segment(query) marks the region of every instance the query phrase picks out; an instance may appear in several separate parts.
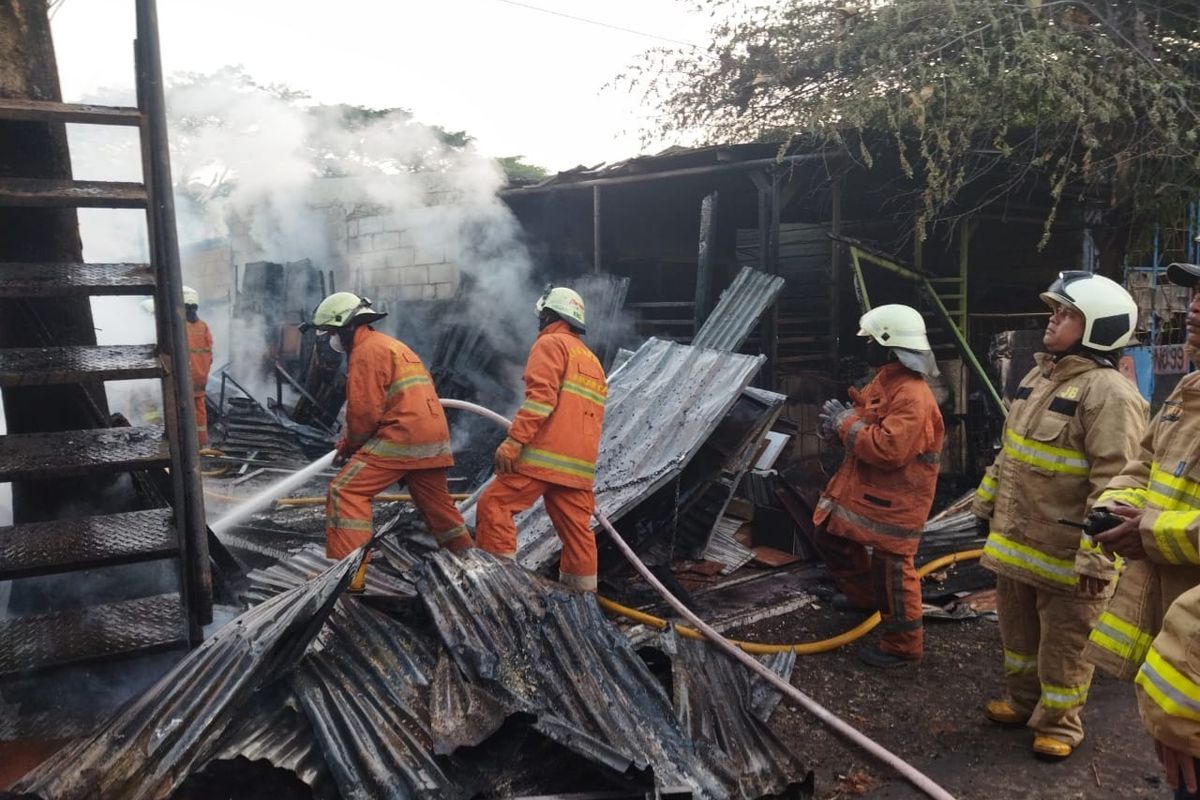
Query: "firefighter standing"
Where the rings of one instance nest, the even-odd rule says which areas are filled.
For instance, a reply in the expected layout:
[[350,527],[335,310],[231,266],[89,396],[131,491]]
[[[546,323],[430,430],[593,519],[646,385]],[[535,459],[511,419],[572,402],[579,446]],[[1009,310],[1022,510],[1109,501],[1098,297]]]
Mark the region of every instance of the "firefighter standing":
[[1010,408],[1003,434],[1003,447],[978,488],[972,510],[989,532],[981,564],[997,574],[997,602],[1008,700],[990,700],[984,714],[995,723],[1033,728],[1032,751],[1041,758],[1067,758],[1084,738],[1081,716],[1094,667],[1082,657],[1089,631],[1100,614],[1116,571],[1113,562],[1075,528],[1057,522],[1061,519],[1081,520],[1111,479],[1136,455],[1149,407],[1133,383],[1118,372],[1119,350],[1132,338],[1138,306],[1117,282],[1082,271],[1065,271],[1040,297],[1052,310],[1035,368],[1024,378]]
[[[1171,786],[1191,784],[1176,797],[1194,797],[1196,758],[1200,756],[1200,660],[1197,650],[1200,621],[1200,448],[1200,371],[1185,375],[1150,424],[1138,454],[1108,486],[1096,504],[1123,518],[1122,524],[1094,537],[1103,548],[1129,560],[1117,583],[1116,591],[1092,632],[1084,655],[1109,674],[1136,681],[1139,707]],[[1186,349],[1193,364],[1200,363],[1200,265],[1171,264],[1167,273],[1169,281],[1192,289],[1188,312]]]
[[[457,552],[472,547],[470,535],[449,493],[447,471],[453,463],[448,425],[431,378],[419,357],[403,343],[372,328],[369,324],[387,315],[371,308],[370,300],[345,291],[327,296],[314,312],[312,324],[321,334],[328,334],[334,351],[348,353],[345,437],[337,445],[338,457],[346,463],[330,483],[326,506],[327,557],[340,560],[372,538],[372,499],[390,485],[403,479],[438,546]],[[366,561],[349,588],[355,592],[364,588]]]
[[579,338],[585,331],[585,310],[582,298],[570,288],[550,288],[537,303],[540,331],[530,353],[524,375],[525,398],[495,456],[496,475],[479,500],[476,535],[480,548],[510,558],[517,552],[517,531],[512,517],[542,497],[562,545],[559,580],[569,587],[584,591],[597,590],[597,553],[591,518],[595,504],[593,481],[607,394],[607,380],[600,362]]
[[186,327],[198,442],[201,447],[206,447],[209,441],[207,422],[206,387],[213,360],[213,339],[208,325],[198,317],[199,296],[197,291],[190,287],[184,286],[182,291],[186,316]]
[[814,516],[816,546],[845,596],[844,602],[854,607],[879,610],[883,617],[881,642],[858,651],[861,659],[874,667],[892,667],[919,660],[923,653],[921,586],[913,563],[919,539],[933,501],[944,434],[943,419],[924,376],[938,375],[922,316],[913,308],[896,304],[879,306],[862,316],[858,335],[868,337],[867,360],[878,372],[862,392],[851,389],[851,407],[833,399],[824,404],[819,431],[826,439],[836,435],[845,445],[845,459],[823,493]]

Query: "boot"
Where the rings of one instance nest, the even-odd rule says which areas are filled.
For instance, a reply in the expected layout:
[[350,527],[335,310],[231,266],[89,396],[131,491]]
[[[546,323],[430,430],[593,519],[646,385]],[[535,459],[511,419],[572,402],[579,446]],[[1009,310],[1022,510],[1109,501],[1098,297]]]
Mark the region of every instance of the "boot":
[[1036,757],[1044,760],[1059,761],[1066,759],[1073,753],[1074,747],[1066,742],[1051,736],[1039,734],[1035,736],[1032,745],[1032,749]]
[[884,651],[877,646],[866,646],[858,650],[858,656],[860,660],[872,667],[885,669],[898,667],[906,665],[919,663],[920,657],[905,656]]
[[1008,700],[989,700],[985,707],[985,716],[993,722],[1003,726],[1024,726],[1028,720],[1028,715],[1024,715],[1017,711]]
[[852,612],[873,613],[878,609],[865,606],[856,605],[850,601],[847,595],[840,593],[833,594],[830,602],[833,609],[840,612]]

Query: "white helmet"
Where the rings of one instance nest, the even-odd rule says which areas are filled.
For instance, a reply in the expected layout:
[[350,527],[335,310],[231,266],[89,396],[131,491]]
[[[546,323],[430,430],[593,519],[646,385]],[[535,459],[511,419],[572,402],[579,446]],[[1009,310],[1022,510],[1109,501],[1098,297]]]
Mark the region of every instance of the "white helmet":
[[1124,288],[1108,278],[1081,270],[1060,271],[1056,281],[1039,297],[1050,306],[1064,305],[1078,312],[1084,317],[1085,325],[1081,343],[1083,347],[1102,352],[1117,350],[1127,344],[1132,338],[1138,318],[1138,305]]
[[557,313],[564,321],[581,332],[585,332],[585,308],[583,298],[572,289],[564,287],[548,287],[542,296],[537,302],[535,308],[539,314],[545,309],[549,309]]
[[379,312],[372,309],[370,299],[348,292],[336,292],[326,297],[315,309],[311,325],[317,329],[327,331],[340,328],[350,323],[351,319],[366,322],[372,322],[387,316],[386,312]]
[[195,306],[199,306],[199,293],[194,289],[184,285],[182,288],[183,301],[185,306],[190,305]]
[[926,334],[926,327],[922,315],[914,308],[899,304],[887,304],[873,308],[860,317],[858,336],[869,337],[882,346],[890,348],[901,348],[920,351],[931,351],[931,347]]

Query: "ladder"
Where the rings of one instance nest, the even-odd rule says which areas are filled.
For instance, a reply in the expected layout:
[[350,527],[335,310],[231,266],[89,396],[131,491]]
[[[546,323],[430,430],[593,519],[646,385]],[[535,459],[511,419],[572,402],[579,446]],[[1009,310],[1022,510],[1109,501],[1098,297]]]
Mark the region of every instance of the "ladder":
[[28,178],[0,179],[0,206],[32,208],[145,208],[150,246],[150,263],[0,263],[0,297],[17,301],[39,331],[33,302],[56,298],[109,295],[154,296],[157,343],[149,345],[81,346],[52,341],[48,328],[40,326],[42,346],[0,349],[0,390],[31,386],[76,385],[87,404],[86,383],[160,377],[163,390],[163,426],[115,427],[93,400],[94,428],[56,432],[48,419],[46,431],[0,436],[0,482],[98,478],[130,472],[147,497],[158,495],[162,507],[0,527],[0,580],[15,580],[145,562],[175,560],[179,581],[178,592],[95,602],[89,606],[12,617],[0,623],[0,676],[34,673],[51,668],[197,644],[212,613],[212,588],[190,376],[169,161],[155,0],[137,0],[137,108],[128,108],[0,98],[0,123],[74,123],[136,127],[140,133],[144,184]]

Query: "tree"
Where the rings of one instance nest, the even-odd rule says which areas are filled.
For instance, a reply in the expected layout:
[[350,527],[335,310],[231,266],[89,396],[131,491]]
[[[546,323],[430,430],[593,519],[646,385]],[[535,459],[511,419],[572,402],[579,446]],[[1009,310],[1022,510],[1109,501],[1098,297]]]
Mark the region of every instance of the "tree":
[[630,76],[666,111],[655,135],[697,132],[716,142],[767,140],[839,148],[868,167],[887,149],[898,160],[919,199],[916,221],[922,233],[939,220],[951,222],[1020,188],[1039,190],[1048,206],[1043,244],[1064,196],[1102,207],[1110,240],[1103,243],[1102,263],[1110,271],[1121,263],[1131,227],[1174,211],[1195,192],[1200,164],[1196,109],[1200,108],[1200,6],[1190,0],[799,0],[752,7],[739,0],[697,0],[719,20],[707,50],[658,50]]

